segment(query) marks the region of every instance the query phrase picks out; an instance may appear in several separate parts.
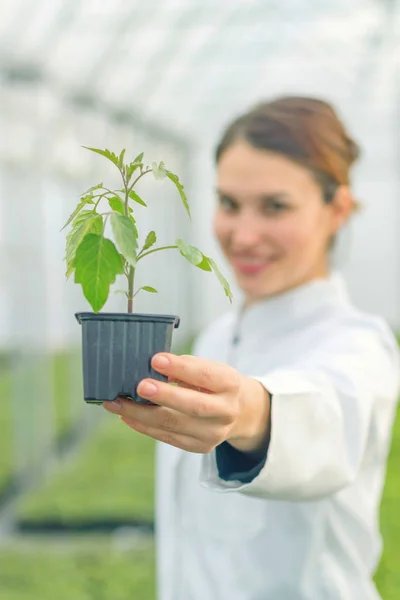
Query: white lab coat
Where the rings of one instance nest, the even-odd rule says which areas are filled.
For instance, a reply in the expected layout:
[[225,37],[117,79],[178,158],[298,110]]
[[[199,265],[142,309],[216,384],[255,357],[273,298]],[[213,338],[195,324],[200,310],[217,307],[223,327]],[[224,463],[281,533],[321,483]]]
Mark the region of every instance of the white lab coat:
[[378,518],[391,432],[399,389],[400,365],[397,344],[389,328],[382,319],[359,311],[349,301],[342,276],[335,273],[325,280],[320,279],[250,307],[242,314],[237,310],[217,320],[198,340],[194,354],[231,364],[243,374],[257,378],[272,395],[271,439],[265,464],[260,473],[248,484],[222,480],[218,473],[215,450],[207,455],[192,454],[163,444],[158,444],[156,524],[157,528],[158,598],[162,600],[376,600],[380,597],[372,581],[382,550]]

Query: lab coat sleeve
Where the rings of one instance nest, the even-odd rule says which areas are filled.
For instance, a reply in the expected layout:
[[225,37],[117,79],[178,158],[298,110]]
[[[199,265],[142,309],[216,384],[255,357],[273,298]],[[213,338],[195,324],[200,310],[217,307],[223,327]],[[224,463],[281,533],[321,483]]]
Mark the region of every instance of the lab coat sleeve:
[[265,464],[251,480],[245,482],[222,479],[219,475],[215,450],[203,457],[201,481],[204,486],[222,492],[238,491],[255,497],[280,500],[297,501],[318,499],[334,493],[352,483],[357,476],[365,451],[373,412],[382,409],[387,411],[387,403],[395,405],[399,386],[399,355],[391,337],[381,336],[374,330],[351,328],[339,332],[313,349],[292,367],[284,368],[255,377],[273,397],[271,409],[271,434]]

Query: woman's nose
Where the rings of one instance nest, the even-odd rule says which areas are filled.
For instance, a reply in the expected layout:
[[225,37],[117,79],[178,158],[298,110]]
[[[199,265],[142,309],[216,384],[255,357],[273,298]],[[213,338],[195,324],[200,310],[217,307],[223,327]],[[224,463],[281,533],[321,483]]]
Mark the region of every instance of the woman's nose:
[[257,245],[261,241],[262,237],[259,220],[244,217],[245,218],[238,218],[232,230],[232,240],[236,248],[250,248]]

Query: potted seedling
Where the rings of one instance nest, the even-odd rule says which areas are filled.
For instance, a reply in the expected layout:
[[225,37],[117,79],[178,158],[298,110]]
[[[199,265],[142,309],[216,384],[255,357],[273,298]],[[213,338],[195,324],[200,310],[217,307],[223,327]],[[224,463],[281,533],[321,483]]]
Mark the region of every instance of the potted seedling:
[[[75,283],[80,284],[84,295],[94,312],[80,312],[75,315],[82,328],[82,347],[84,398],[87,403],[97,404],[123,396],[140,402],[144,401],[136,394],[136,387],[141,379],[149,377],[165,381],[165,377],[152,370],[150,363],[152,356],[159,352],[170,351],[173,331],[179,324],[179,317],[174,315],[133,313],[134,298],[139,292],[156,293],[156,289],[149,285],[135,289],[135,273],[144,258],[153,253],[161,251],[177,251],[191,264],[205,271],[213,271],[221,283],[227,297],[231,300],[232,296],[229,285],[212,259],[206,256],[197,248],[178,238],[173,245],[158,247],[155,230],[142,237],[138,230],[134,208],[137,204],[147,206],[146,202],[139,196],[135,188],[141,178],[151,173],[156,180],[169,179],[176,187],[185,210],[190,218],[189,204],[182,184],[177,176],[166,168],[163,162],[145,166],[142,152],[132,162],[125,162],[125,149],[118,155],[110,151],[83,147],[102,156],[114,164],[122,180],[122,187],[117,190],[112,190],[99,183],[85,192],[63,228],[70,227],[66,240],[66,278],[74,274]],[[127,301],[127,313],[100,312],[107,300],[112,286],[119,275],[126,276],[126,290],[117,290],[125,294]],[[112,239],[107,237],[106,228],[109,222]],[[101,210],[105,203],[106,210]]]

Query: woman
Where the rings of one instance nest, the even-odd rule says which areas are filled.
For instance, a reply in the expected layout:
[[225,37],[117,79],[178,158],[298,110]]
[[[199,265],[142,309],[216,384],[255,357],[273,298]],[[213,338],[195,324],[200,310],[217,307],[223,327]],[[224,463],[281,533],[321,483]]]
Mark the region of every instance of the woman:
[[157,355],[153,359],[154,368],[180,386],[149,380],[140,382],[139,395],[152,400],[158,407],[136,405],[124,399],[105,405],[132,428],[159,441],[157,512],[159,588],[160,600],[370,600],[380,598],[372,580],[381,552],[378,517],[391,431],[399,388],[399,356],[394,338],[383,319],[361,312],[350,303],[343,279],[330,268],[330,252],[336,235],[356,207],[349,184],[349,170],[359,153],[331,106],[316,99],[289,97],[262,104],[230,124],[217,149],[218,201],[214,230],[244,296],[243,306],[213,323],[198,339],[193,356]]

